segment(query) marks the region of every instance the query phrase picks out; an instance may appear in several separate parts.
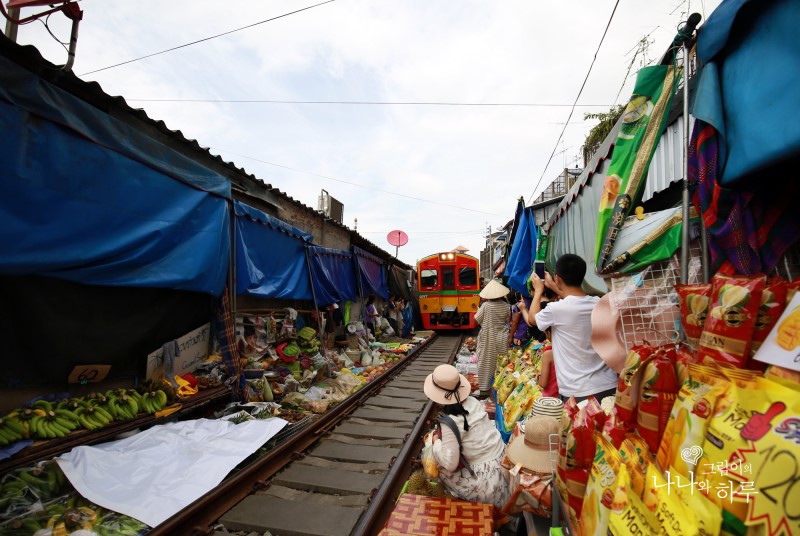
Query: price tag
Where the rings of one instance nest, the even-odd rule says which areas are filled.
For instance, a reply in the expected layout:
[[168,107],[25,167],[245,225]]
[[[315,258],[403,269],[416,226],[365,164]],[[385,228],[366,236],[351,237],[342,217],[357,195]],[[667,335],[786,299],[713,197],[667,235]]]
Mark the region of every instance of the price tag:
[[68,378],[68,383],[75,384],[83,384],[103,381],[107,375],[112,365],[78,365],[73,369]]

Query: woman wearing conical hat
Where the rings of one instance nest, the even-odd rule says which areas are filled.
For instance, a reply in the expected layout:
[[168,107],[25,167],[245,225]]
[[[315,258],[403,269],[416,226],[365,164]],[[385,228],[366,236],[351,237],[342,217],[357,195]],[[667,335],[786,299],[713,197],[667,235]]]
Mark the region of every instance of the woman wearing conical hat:
[[493,278],[483,289],[480,293],[480,297],[484,300],[475,315],[476,322],[481,326],[477,341],[477,350],[479,386],[482,395],[488,395],[493,381],[493,376],[499,355],[507,353],[509,347],[508,342],[508,323],[510,315],[510,306],[504,298],[511,290]]

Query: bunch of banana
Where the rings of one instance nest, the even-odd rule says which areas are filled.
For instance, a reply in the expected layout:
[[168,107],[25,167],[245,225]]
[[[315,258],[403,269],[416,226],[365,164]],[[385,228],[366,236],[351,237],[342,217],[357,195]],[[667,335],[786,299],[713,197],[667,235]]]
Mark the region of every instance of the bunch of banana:
[[126,390],[122,389],[117,392],[106,393],[108,397],[107,408],[114,418],[119,421],[134,419],[139,411],[139,404],[133,396],[129,396]]
[[64,437],[79,427],[79,416],[74,412],[67,409],[55,409],[46,410],[44,415],[36,415],[28,422],[30,437],[40,439],[51,439]]
[[30,407],[28,408],[20,408],[13,411],[4,417],[4,420],[13,420],[19,422],[23,428],[23,436],[26,438],[30,437],[30,420],[37,416],[43,416],[46,414],[44,410]]
[[0,418],[0,446],[5,446],[27,437],[28,437],[28,428],[21,422],[13,418],[7,416],[3,418]]
[[75,412],[79,409],[88,406],[88,403],[84,399],[79,397],[73,398],[67,398],[63,399],[56,404],[56,409],[65,409],[70,411]]
[[61,514],[53,515],[47,521],[46,528],[52,528],[52,536],[66,536],[71,532],[80,530],[91,531],[93,528],[98,518],[97,512],[93,509],[87,506],[79,506],[77,507],[68,509]]
[[80,408],[75,412],[82,427],[87,430],[92,431],[104,427],[113,421],[113,417],[109,411],[101,406],[97,405],[87,405],[86,407]]
[[142,410],[149,414],[153,414],[163,409],[167,404],[167,394],[161,389],[154,391],[150,391],[143,393],[139,405]]

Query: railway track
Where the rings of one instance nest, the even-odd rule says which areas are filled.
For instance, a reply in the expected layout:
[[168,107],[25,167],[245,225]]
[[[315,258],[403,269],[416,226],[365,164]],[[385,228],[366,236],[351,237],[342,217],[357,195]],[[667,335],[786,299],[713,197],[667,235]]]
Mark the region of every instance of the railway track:
[[279,444],[263,457],[224,481],[220,486],[148,533],[152,536],[183,534],[217,536],[236,531],[264,533],[268,531],[277,536],[312,535],[339,536],[377,534],[388,517],[394,501],[411,471],[411,461],[418,452],[434,406],[421,391],[424,379],[439,364],[453,361],[463,339],[463,335],[435,335],[396,366],[293,436]]

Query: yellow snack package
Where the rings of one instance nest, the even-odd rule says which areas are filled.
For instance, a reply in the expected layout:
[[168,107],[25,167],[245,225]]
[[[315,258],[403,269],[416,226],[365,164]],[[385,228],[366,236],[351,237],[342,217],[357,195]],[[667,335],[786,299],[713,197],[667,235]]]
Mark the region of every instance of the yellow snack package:
[[623,461],[626,465],[631,482],[631,487],[635,496],[642,498],[645,485],[645,477],[648,464],[650,460],[650,454],[647,445],[642,439],[637,436],[629,434],[620,446],[619,451]]
[[697,460],[701,453],[701,448],[705,435],[707,422],[711,417],[718,397],[727,391],[729,382],[718,375],[713,369],[693,364],[689,366],[689,379],[682,385],[672,409],[664,434],[660,443],[656,459],[659,468],[664,472],[671,469],[688,478],[695,469]]
[[541,391],[540,387],[532,382],[520,383],[512,392],[503,403],[503,424],[505,432],[510,433],[513,429],[516,422],[521,418],[524,413],[530,409],[536,399],[541,395]]
[[497,390],[497,400],[498,404],[503,405],[508,397],[511,393],[515,387],[516,383],[512,372],[504,376],[500,385]]
[[729,389],[728,405],[709,422],[703,449],[703,455],[697,465],[696,480],[702,484],[709,499],[723,509],[723,531],[742,534],[742,523],[748,527],[748,532],[765,530],[770,535],[784,534],[793,535],[800,534],[800,441],[800,392],[765,378],[756,378],[752,386],[742,387],[735,381]]
[[685,507],[678,495],[678,489],[686,490],[694,485],[693,481],[671,473],[667,473],[665,478],[654,464],[648,464],[643,501],[644,505],[655,517],[660,528],[659,534],[670,536],[698,536],[700,532],[695,514]]
[[609,533],[618,536],[647,536],[658,534],[660,529],[653,513],[649,511],[640,498],[632,491],[630,477],[626,464],[621,464],[611,501],[609,525]]
[[605,536],[608,531],[608,525],[611,505],[619,467],[622,463],[622,459],[618,450],[600,434],[596,434],[597,447],[593,465],[591,469],[585,493],[580,522],[581,536]]

